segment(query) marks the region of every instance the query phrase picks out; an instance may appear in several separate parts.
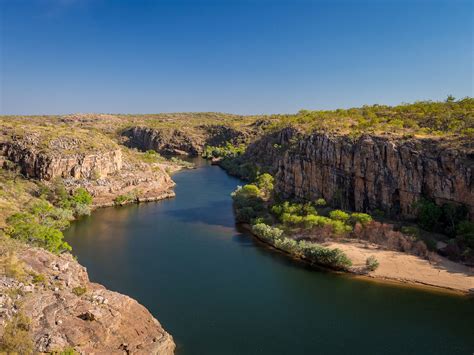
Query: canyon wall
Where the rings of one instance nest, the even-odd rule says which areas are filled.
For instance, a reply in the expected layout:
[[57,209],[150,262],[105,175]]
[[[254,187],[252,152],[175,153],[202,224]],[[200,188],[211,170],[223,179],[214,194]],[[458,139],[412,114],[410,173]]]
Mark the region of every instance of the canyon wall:
[[467,205],[472,219],[474,215],[474,196],[473,175],[474,159],[458,149],[444,147],[438,142],[431,139],[396,139],[388,137],[364,135],[355,140],[343,135],[330,135],[322,133],[303,134],[294,129],[288,128],[279,132],[265,136],[251,145],[247,152],[247,157],[264,166],[275,174],[275,189],[285,197],[312,200],[323,198],[334,206],[357,211],[368,211],[381,210],[393,217],[413,217],[414,211],[413,204],[423,197],[434,200],[437,204],[450,203]]
[[104,177],[117,172],[122,168],[122,153],[120,149],[111,150],[106,152],[65,154],[55,153],[46,153],[39,151],[33,147],[29,147],[18,141],[0,143],[0,153],[9,160],[17,163],[21,170],[21,173],[28,177],[43,180],[51,180],[57,177],[67,178],[71,177],[77,179],[83,178],[87,179]]
[[137,148],[142,151],[153,150],[163,154],[181,154],[193,156],[201,155],[205,145],[214,146],[221,146],[229,142],[235,145],[241,144],[250,140],[254,134],[253,129],[244,129],[240,130],[224,125],[203,125],[190,129],[157,129],[148,127],[138,126],[130,128],[121,133],[124,140],[124,144],[133,148]]
[[191,135],[177,129],[153,129],[153,128],[137,126],[138,127],[133,127],[123,132],[122,135],[127,140],[123,143],[130,147],[139,149],[143,151],[152,150],[165,154],[185,154],[195,156],[200,154],[204,145],[204,138],[200,135]]

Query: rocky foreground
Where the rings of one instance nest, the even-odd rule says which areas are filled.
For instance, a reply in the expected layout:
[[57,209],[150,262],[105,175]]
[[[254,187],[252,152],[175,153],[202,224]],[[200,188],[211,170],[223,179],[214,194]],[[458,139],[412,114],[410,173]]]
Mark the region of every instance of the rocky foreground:
[[106,289],[101,285],[90,282],[86,270],[69,253],[58,256],[38,248],[23,248],[15,253],[15,257],[9,256],[11,260],[3,261],[10,264],[10,270],[14,270],[15,275],[0,275],[0,338],[3,334],[9,321],[19,312],[20,304],[22,316],[26,316],[30,321],[28,326],[31,339],[25,339],[25,344],[30,341],[35,350],[41,352],[63,351],[69,348],[81,353],[113,354],[118,353],[156,354],[174,354],[175,345],[172,338],[146,308],[130,297]]

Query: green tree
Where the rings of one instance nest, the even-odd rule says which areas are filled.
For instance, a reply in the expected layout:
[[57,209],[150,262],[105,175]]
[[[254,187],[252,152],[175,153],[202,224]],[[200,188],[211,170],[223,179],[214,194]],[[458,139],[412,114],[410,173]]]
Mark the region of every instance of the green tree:
[[273,191],[274,187],[274,180],[273,176],[267,173],[263,173],[265,174],[262,174],[257,177],[256,184],[266,197],[270,196]]

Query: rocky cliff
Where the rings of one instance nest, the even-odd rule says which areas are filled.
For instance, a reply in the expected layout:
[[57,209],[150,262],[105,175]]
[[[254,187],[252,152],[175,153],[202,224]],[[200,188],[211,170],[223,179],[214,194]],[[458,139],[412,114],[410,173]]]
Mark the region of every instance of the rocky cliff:
[[[22,137],[12,136],[0,141],[0,154],[18,165],[25,176],[42,180],[51,180],[57,177],[68,178],[72,177],[76,179],[83,178],[87,179],[104,177],[119,171],[122,166],[122,152],[116,144],[110,142],[107,150],[97,149],[84,149],[84,143],[78,139],[70,138],[66,136],[52,140],[45,144],[45,138],[39,134],[26,134]],[[104,137],[103,137],[104,140],[111,141]]]
[[424,197],[434,200],[439,204],[447,203],[464,204],[469,208],[472,218],[474,214],[474,186],[473,182],[474,158],[461,149],[446,147],[434,139],[398,139],[388,136],[378,136],[364,135],[356,139],[345,136],[320,133],[304,134],[294,129],[288,128],[259,139],[248,148],[246,155],[248,159],[253,159],[257,164],[264,165],[275,173],[276,183],[276,190],[284,196],[308,200],[314,200],[321,197],[330,202],[335,206],[357,211],[373,211],[378,209],[394,217],[412,217],[414,212],[413,203]]
[[204,145],[204,137],[199,134],[190,134],[178,129],[153,129],[153,128],[137,126],[126,130],[121,134],[125,139],[124,144],[130,147],[137,148],[143,151],[150,150],[154,150],[163,154],[186,154],[194,156],[200,154]]
[[204,146],[208,145],[213,146],[219,146],[224,145],[228,142],[237,145],[245,142],[251,139],[254,135],[255,131],[249,128],[236,129],[229,126],[221,125],[201,125],[190,129],[170,129],[162,128],[158,129],[149,127],[141,126],[132,127],[122,132],[123,142],[126,145],[133,148],[137,148],[143,151],[149,150],[153,150],[163,154],[183,154],[192,156],[196,156],[202,153]]
[[[165,331],[157,320],[141,305],[129,297],[106,289],[101,285],[90,282],[86,270],[69,253],[57,256],[39,248],[22,248],[15,252],[15,275],[0,273],[0,340],[7,325],[19,312],[28,319],[27,334],[23,343],[31,343],[35,352],[50,352],[73,348],[81,354],[131,354],[173,354],[175,347],[172,337]],[[3,260],[3,264],[8,266],[13,261]]]

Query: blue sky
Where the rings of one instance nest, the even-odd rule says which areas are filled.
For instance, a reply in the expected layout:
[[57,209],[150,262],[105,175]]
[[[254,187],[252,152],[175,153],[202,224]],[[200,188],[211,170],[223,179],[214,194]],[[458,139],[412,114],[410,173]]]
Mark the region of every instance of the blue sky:
[[424,99],[440,100],[451,94],[457,97],[473,96],[473,7],[471,1],[403,0],[317,1],[223,0],[219,1],[201,0],[148,1],[140,0],[0,0],[1,24],[1,89],[0,114],[56,114],[80,112],[138,113],[215,111],[247,114],[296,112],[300,109],[328,109],[378,103],[394,104]]

